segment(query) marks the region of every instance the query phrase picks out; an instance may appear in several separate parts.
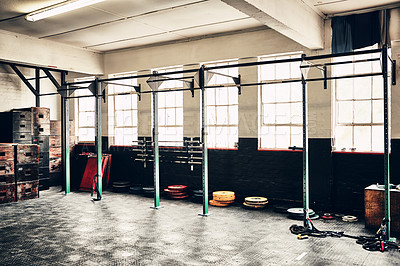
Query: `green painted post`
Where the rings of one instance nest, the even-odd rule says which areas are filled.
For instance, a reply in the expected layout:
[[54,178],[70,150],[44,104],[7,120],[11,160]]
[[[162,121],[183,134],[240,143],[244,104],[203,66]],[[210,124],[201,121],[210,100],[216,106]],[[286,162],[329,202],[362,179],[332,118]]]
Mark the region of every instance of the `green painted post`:
[[98,78],[96,78],[94,82],[95,82],[96,104],[96,136],[97,158],[97,189],[98,187],[97,196],[97,200],[101,200],[102,198],[102,143],[101,122],[101,101],[102,99],[100,95],[101,91],[100,84]]
[[202,129],[201,133],[202,139],[202,174],[203,196],[203,212],[199,215],[205,216],[209,215],[208,210],[208,153],[207,138],[208,134],[207,125],[207,117],[205,87],[205,70],[203,64],[199,71],[199,85],[201,92],[201,117]]
[[[302,86],[303,120],[303,199],[304,221],[304,226],[307,227],[310,225],[308,220],[309,216],[309,172],[308,149],[308,126],[307,122],[308,118],[308,113],[307,88],[305,78],[302,74]],[[305,56],[303,53],[302,57],[304,58]]]
[[384,96],[384,175],[385,197],[385,219],[387,223],[387,234],[386,236],[388,241],[390,239],[391,231],[391,226],[390,193],[390,168],[389,164],[390,156],[390,141],[389,122],[389,118],[388,116],[389,112],[388,107],[389,109],[388,88],[388,59],[387,61],[388,53],[388,48],[385,43],[382,50],[382,72],[383,76]]
[[[68,97],[69,95],[68,86],[66,86],[67,91],[60,93],[61,97],[61,105],[62,113],[61,117],[62,131],[62,159],[63,171],[63,175],[65,179],[65,194],[70,194],[70,160],[69,137],[69,106]],[[63,71],[61,74],[61,84],[64,85],[65,83],[65,77],[66,73]]]
[[[154,207],[155,209],[160,208],[160,195],[159,172],[159,149],[158,134],[159,136],[158,127],[158,93],[157,93],[159,85],[159,82],[156,82],[155,85],[154,89],[152,93],[153,97],[153,130],[154,154],[153,170],[154,180]],[[154,70],[153,74],[157,74],[156,70],[155,72]]]

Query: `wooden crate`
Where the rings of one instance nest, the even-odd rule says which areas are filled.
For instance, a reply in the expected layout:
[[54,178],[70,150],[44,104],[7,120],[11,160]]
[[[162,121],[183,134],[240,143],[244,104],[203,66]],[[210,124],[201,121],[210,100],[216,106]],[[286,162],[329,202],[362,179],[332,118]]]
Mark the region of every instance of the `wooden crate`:
[[[384,199],[384,189],[375,185],[371,185],[365,189],[365,226],[368,228],[378,229],[381,224],[384,217],[385,212]],[[390,189],[391,201],[391,231],[400,232],[400,191],[396,189]]]
[[14,160],[9,160],[7,161],[0,161],[0,175],[14,175],[15,171],[14,166]]
[[49,152],[49,136],[34,136],[32,139],[32,143],[40,146],[40,152]]
[[38,125],[47,124],[49,125],[48,130],[49,130],[48,135],[50,132],[50,109],[45,107],[31,107],[32,115],[32,121],[33,125]]
[[0,183],[0,203],[4,203],[15,202],[16,200],[16,184],[14,183],[10,184],[6,184],[2,185]]
[[32,134],[31,134],[27,132],[13,132],[13,141],[14,143],[25,144],[31,144],[32,142]]
[[19,164],[24,164],[39,163],[39,146],[34,144],[18,144],[16,148],[16,163]]
[[51,120],[50,123],[50,135],[55,136],[60,136],[61,134],[61,121],[55,120]]
[[33,130],[32,132],[33,136],[46,136],[50,135],[50,123],[43,123],[41,124],[37,124],[33,126]]
[[62,166],[62,159],[60,158],[50,158],[50,173],[59,172],[61,172]]
[[0,161],[5,161],[14,160],[15,149],[15,145],[17,144],[11,144],[1,143],[0,146]]
[[56,147],[61,147],[61,136],[50,136],[49,139],[49,147],[55,148]]
[[39,197],[39,181],[31,181],[29,182],[18,182],[16,186],[16,197],[17,201],[19,201],[37,198]]
[[0,175],[0,185],[13,184],[15,184],[15,175]]
[[62,155],[62,151],[61,147],[56,147],[54,148],[50,147],[49,150],[49,156],[50,158],[54,158],[61,157]]
[[15,171],[16,182],[34,181],[38,180],[39,176],[39,164],[26,164],[22,165],[17,165]]

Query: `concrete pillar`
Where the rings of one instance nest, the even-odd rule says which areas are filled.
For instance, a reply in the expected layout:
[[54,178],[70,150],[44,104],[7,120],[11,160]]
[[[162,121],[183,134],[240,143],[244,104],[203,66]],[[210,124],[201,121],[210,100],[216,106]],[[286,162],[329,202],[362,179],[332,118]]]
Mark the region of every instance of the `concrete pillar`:
[[[239,126],[239,138],[258,138],[258,98],[259,94],[258,90],[258,86],[248,86],[242,88],[242,91],[238,98]],[[239,68],[239,73],[241,76],[241,84],[254,83],[258,82],[258,66],[253,66],[251,67],[243,67]],[[257,61],[257,57],[251,57],[247,58],[239,59],[239,63],[253,62]]]
[[[148,136],[146,137],[152,136],[151,119],[152,119],[151,106],[151,93],[146,93],[141,95],[141,101],[138,101],[138,136]],[[148,77],[144,78],[140,78],[137,80],[138,84],[141,84],[142,91],[147,91],[151,90],[147,83]],[[152,73],[148,70],[144,71],[142,71],[138,72],[138,75],[148,74]]]
[[[193,98],[190,91],[185,91],[183,95],[183,137],[200,137],[200,111],[201,113],[200,106],[201,96],[199,90],[195,90]],[[191,69],[200,68],[200,64],[192,64],[183,66],[183,70]],[[194,73],[189,73],[183,75],[186,77],[196,75],[195,71]],[[195,87],[198,87],[198,85],[195,81]]]

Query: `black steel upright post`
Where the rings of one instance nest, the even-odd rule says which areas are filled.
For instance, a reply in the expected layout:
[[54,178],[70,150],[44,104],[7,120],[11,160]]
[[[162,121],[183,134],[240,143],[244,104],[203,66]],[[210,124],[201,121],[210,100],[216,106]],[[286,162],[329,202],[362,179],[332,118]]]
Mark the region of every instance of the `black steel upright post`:
[[[304,76],[302,73],[302,91],[303,125],[303,200],[304,222],[304,226],[308,228],[309,224],[309,173],[308,150],[308,109],[307,92],[306,81]],[[305,54],[302,55],[303,61],[305,57]]]
[[208,135],[207,124],[207,111],[206,107],[205,76],[205,69],[203,64],[199,71],[199,85],[201,92],[201,124],[202,126],[201,131],[202,153],[202,175],[203,197],[203,212],[199,215],[205,216],[209,215],[208,210],[208,148],[207,139]]
[[36,107],[40,107],[40,70],[39,68],[35,68],[35,89],[37,93],[35,96],[35,101]]
[[390,238],[391,226],[390,195],[390,168],[389,163],[390,157],[390,143],[389,120],[389,112],[388,81],[388,48],[386,43],[382,50],[382,70],[383,78],[384,100],[384,176],[385,198],[385,219],[387,223],[387,232],[386,236],[388,241]]
[[94,82],[95,90],[95,96],[96,102],[95,106],[96,108],[95,113],[96,119],[95,117],[96,123],[95,122],[96,129],[96,133],[95,142],[96,146],[97,162],[97,200],[101,200],[102,198],[102,141],[101,120],[101,102],[102,98],[100,94],[101,90],[99,80],[97,77]]
[[[61,113],[62,135],[62,161],[63,177],[65,181],[65,194],[70,194],[70,171],[69,136],[69,106],[68,97],[69,93],[68,90],[68,86],[65,87],[67,91],[60,93],[61,97],[61,108],[62,112]],[[66,71],[61,72],[61,84],[63,88],[64,88]]]

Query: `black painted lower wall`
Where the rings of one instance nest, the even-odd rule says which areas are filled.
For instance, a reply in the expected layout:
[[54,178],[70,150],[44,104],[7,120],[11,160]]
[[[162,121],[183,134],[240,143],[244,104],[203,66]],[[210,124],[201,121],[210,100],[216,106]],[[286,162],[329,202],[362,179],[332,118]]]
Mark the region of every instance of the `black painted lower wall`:
[[[302,198],[302,151],[286,151],[258,150],[258,140],[251,138],[240,138],[238,150],[209,150],[209,187],[210,191],[219,190],[230,190],[235,191],[238,198],[249,196],[264,196],[277,201],[290,201],[292,206],[301,206]],[[362,213],[364,209],[364,188],[375,183],[383,183],[383,154],[343,153],[331,152],[331,139],[309,139],[310,185],[310,199],[311,207],[317,210],[342,212],[343,213]],[[112,161],[110,182],[117,181],[129,181],[133,184],[148,186],[153,185],[153,166],[149,162],[145,168],[142,162],[135,162],[136,153],[132,151],[131,147],[111,146],[109,150],[103,150],[112,154]],[[192,172],[187,164],[160,163],[160,183],[162,188],[172,184],[184,184],[190,187],[200,189],[202,184],[200,165],[196,165]],[[399,183],[400,167],[395,163],[400,157],[400,140],[392,140],[391,168],[392,174],[392,183]],[[78,169],[83,160],[75,155],[73,165],[77,165],[72,174],[72,184],[78,185],[82,170]],[[73,153],[78,154],[83,151],[89,152],[94,150],[94,146],[78,146]]]

